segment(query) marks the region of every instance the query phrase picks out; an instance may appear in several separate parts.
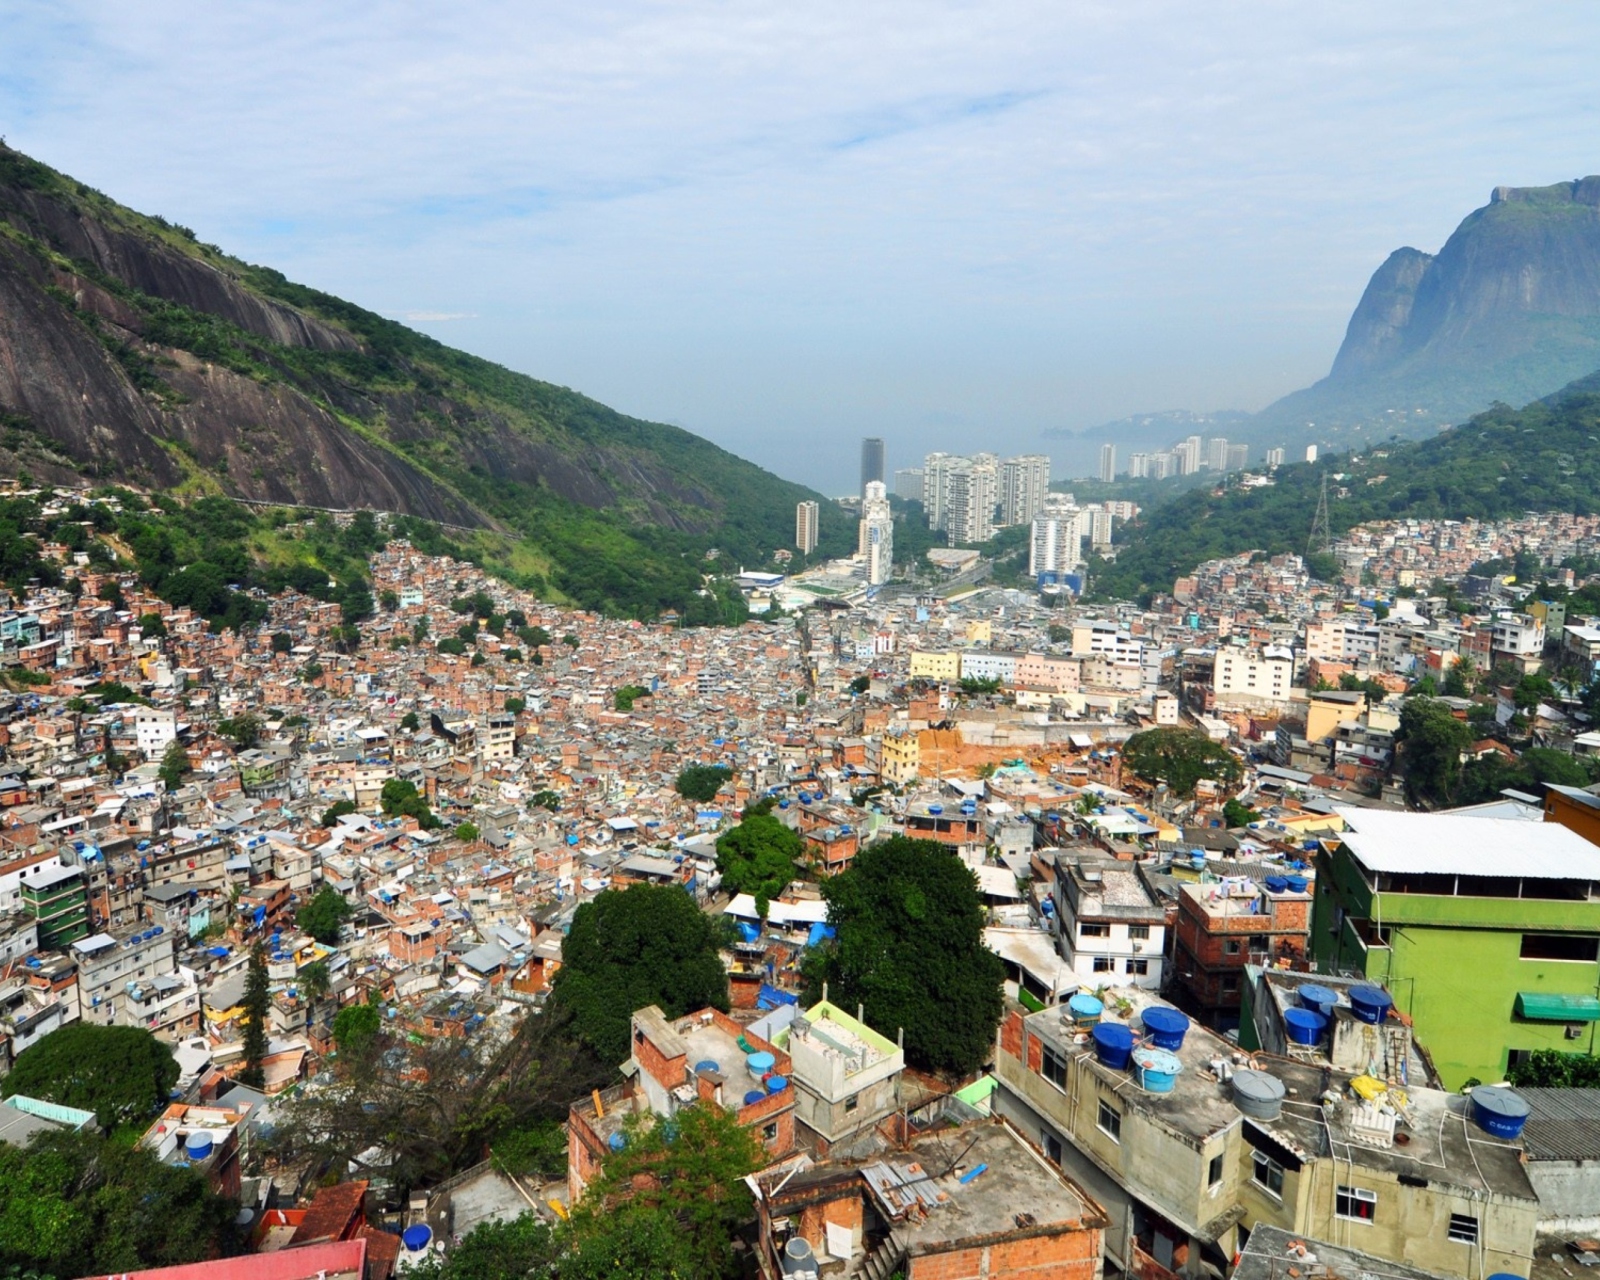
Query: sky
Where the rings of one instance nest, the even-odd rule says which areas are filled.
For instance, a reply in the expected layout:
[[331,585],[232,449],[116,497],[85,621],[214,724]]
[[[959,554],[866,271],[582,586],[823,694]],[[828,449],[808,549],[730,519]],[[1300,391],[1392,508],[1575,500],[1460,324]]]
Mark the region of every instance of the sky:
[[861,436],[885,437],[891,471],[933,450],[1054,453],[1060,474],[1085,471],[1069,442],[1042,435],[1160,409],[1254,409],[1325,374],[1368,275],[1402,243],[1433,251],[1496,184],[1541,185],[1600,171],[1600,97],[1591,74],[1600,7],[1579,2],[1297,3],[1030,0],[767,3],[517,0],[170,3],[0,0],[0,132],[9,143],[135,207],[193,228],[199,237],[513,368],[582,391],[633,415],[680,424],[784,475],[837,494],[856,491]]

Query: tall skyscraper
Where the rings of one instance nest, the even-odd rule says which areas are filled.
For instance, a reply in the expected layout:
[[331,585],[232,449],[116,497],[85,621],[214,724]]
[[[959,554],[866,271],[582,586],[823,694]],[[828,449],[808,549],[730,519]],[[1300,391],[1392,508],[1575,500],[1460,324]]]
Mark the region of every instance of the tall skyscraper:
[[1175,451],[1166,451],[1149,455],[1147,477],[1160,480],[1176,474],[1180,474],[1177,456]]
[[1143,452],[1135,452],[1130,456],[1128,473],[1130,478],[1145,478],[1149,473],[1150,454]]
[[815,550],[819,539],[819,505],[814,499],[797,503],[796,514],[796,531],[795,540],[797,548],[804,554],[809,555]]
[[1114,518],[1111,512],[1101,509],[1092,511],[1090,531],[1091,543],[1097,552],[1111,547]]
[[1029,573],[1034,578],[1047,573],[1068,573],[1078,568],[1082,561],[1081,550],[1082,536],[1079,518],[1080,512],[1064,503],[1052,501],[1034,516],[1031,527]]
[[1229,445],[1227,453],[1227,468],[1230,472],[1243,470],[1248,464],[1249,446],[1244,443],[1235,443]]
[[985,542],[993,535],[995,509],[998,499],[998,469],[992,455],[979,455],[970,459],[952,459],[957,465],[946,467],[943,505],[944,529],[952,545],[968,545]]
[[945,499],[947,488],[947,474],[950,468],[964,460],[943,452],[936,452],[925,456],[922,479],[923,493],[922,501],[929,528],[941,532],[945,527]]
[[874,482],[882,483],[885,478],[885,451],[883,438],[870,437],[862,439],[861,454],[861,494],[865,496],[867,484]]
[[1282,447],[1275,447],[1266,451],[1265,458],[1265,462],[1268,467],[1275,467],[1283,465],[1285,456],[1285,449]]
[[885,486],[882,481],[868,481],[864,487],[858,542],[858,554],[865,560],[868,585],[881,585],[889,580],[892,572],[893,546],[893,517]]
[[1099,478],[1102,482],[1111,483],[1116,477],[1116,447],[1114,443],[1108,442],[1101,445],[1099,456]]
[[1305,446],[1304,459],[1307,463],[1315,462],[1318,457],[1318,445],[1314,443]]
[[1203,442],[1200,436],[1194,435],[1189,437],[1174,449],[1177,465],[1177,474],[1182,475],[1193,474],[1199,470],[1203,459]]
[[1206,441],[1206,465],[1211,470],[1223,473],[1227,468],[1229,441],[1223,437],[1213,437]]
[[1003,460],[1000,470],[1000,502],[1002,513],[1001,522],[1008,526],[1026,524],[1043,507],[1046,495],[1049,491],[1051,459],[1046,455],[1024,455]]

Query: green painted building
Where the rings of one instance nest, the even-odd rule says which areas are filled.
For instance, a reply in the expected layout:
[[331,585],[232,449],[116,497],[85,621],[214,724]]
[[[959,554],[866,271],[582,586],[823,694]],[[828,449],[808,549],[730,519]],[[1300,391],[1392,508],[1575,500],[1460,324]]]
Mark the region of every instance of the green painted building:
[[37,920],[39,945],[42,950],[58,949],[89,935],[89,916],[87,895],[82,872],[77,867],[51,866],[24,873],[21,882],[21,895],[24,909]]
[[1519,819],[1340,808],[1348,830],[1318,856],[1311,952],[1323,972],[1357,974],[1389,989],[1398,1011],[1411,1017],[1417,1041],[1428,1051],[1446,1088],[1457,1089],[1470,1078],[1497,1082],[1520,1056],[1541,1048],[1594,1054],[1600,1044],[1600,848],[1558,824]]

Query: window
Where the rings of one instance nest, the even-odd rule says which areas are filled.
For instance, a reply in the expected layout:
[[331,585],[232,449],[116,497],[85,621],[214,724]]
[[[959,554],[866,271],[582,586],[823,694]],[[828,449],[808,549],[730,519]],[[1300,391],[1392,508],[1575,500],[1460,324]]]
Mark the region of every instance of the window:
[[1253,1156],[1253,1164],[1252,1181],[1276,1196],[1281,1197],[1283,1187],[1284,1169],[1279,1163],[1260,1151],[1254,1151]]
[[1593,962],[1600,958],[1600,938],[1589,936],[1525,934],[1521,938],[1520,958],[1527,959],[1566,961]]
[[1226,956],[1235,956],[1240,954],[1241,950],[1241,942],[1235,938],[1223,941],[1222,954]]
[[1101,1131],[1107,1134],[1113,1141],[1120,1142],[1121,1113],[1105,1101],[1101,1100],[1098,1107],[1097,1124]]
[[1239,980],[1237,976],[1230,975],[1223,978],[1221,985],[1221,991],[1224,996],[1228,996],[1237,995],[1239,991]]
[[1058,1166],[1061,1164],[1063,1153],[1062,1143],[1051,1130],[1045,1129],[1041,1131],[1041,1144],[1047,1159]]
[[1363,1188],[1339,1185],[1336,1189],[1336,1216],[1347,1219],[1369,1223],[1375,1221],[1376,1193]]
[[1093,937],[1098,937],[1102,938],[1110,936],[1110,925],[1101,923],[1082,923],[1079,927],[1079,935],[1084,938]]
[[1249,950],[1252,952],[1263,952],[1269,949],[1270,941],[1268,935],[1252,935],[1249,939]]
[[1048,1080],[1064,1089],[1066,1082],[1066,1060],[1056,1049],[1049,1045],[1044,1045],[1042,1049],[1041,1066],[1041,1074]]
[[1129,958],[1125,964],[1125,970],[1127,974],[1140,976],[1147,975],[1149,970],[1149,963],[1147,959],[1141,958]]
[[1104,972],[1115,972],[1115,961],[1113,957],[1105,956],[1098,956],[1093,958],[1092,965],[1092,971],[1097,973]]
[[1477,1245],[1479,1237],[1479,1220],[1474,1216],[1454,1213],[1450,1215],[1447,1235],[1449,1240],[1470,1245]]
[[1215,1186],[1222,1181],[1224,1169],[1224,1154],[1218,1154],[1211,1159],[1208,1169],[1207,1186]]
[[764,1141],[771,1141],[776,1140],[778,1133],[778,1125],[776,1121],[765,1126],[762,1131],[762,1137]]
[[845,1111],[849,1113],[857,1110],[859,1106],[859,1095],[849,1097],[845,1103]]
[[1148,940],[1150,936],[1150,926],[1146,925],[1128,925],[1128,935],[1131,940]]

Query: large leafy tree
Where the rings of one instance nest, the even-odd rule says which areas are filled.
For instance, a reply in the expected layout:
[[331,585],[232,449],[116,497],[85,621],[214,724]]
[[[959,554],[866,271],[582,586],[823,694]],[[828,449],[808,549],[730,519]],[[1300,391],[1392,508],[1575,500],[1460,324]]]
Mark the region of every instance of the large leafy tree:
[[724,888],[734,893],[753,894],[764,917],[766,902],[780,894],[794,876],[802,845],[800,836],[765,810],[758,808],[747,811],[738,825],[721,835],[717,840],[718,868],[722,875]]
[[1225,747],[1198,733],[1182,729],[1158,728],[1133,735],[1124,746],[1123,763],[1143,780],[1152,784],[1164,783],[1178,796],[1190,796],[1200,781],[1208,779],[1227,784],[1237,783],[1242,771],[1238,759]]
[[686,799],[704,803],[712,800],[731,776],[731,771],[724,766],[696,764],[687,767],[680,772],[676,780],[676,791]]
[[1002,1011],[1003,962],[984,945],[985,911],[974,875],[951,851],[936,842],[895,837],[861,851],[849,870],[822,885],[836,939],[815,954],[806,971],[808,1000],[819,998],[825,981],[832,1000],[847,1007],[862,1003],[868,1023],[891,1037],[903,1029],[907,1059],[915,1065],[960,1076],[980,1066],[988,1056]]
[[1415,802],[1437,806],[1448,803],[1456,791],[1462,772],[1461,754],[1471,745],[1472,731],[1468,724],[1455,718],[1447,704],[1436,699],[1418,696],[1408,699],[1402,708],[1397,742],[1402,746],[1407,794]]
[[61,1277],[119,1273],[206,1260],[230,1251],[235,1246],[233,1225],[238,1203],[212,1194],[203,1178],[190,1169],[162,1164],[151,1151],[93,1133],[52,1132],[40,1135],[26,1148],[0,1143],[0,1266]]
[[573,1013],[575,1033],[609,1063],[619,1063],[627,1057],[632,1012],[647,1005],[659,1005],[669,1019],[709,1006],[726,1011],[729,1006],[727,974],[720,956],[721,930],[682,889],[671,886],[634,885],[622,890],[608,890],[578,908],[563,947],[563,962],[553,984],[552,1000]]
[[330,946],[336,945],[339,939],[340,927],[352,910],[349,905],[332,885],[325,885],[297,912],[296,921],[298,926],[322,944]]
[[269,978],[264,949],[258,944],[252,953],[247,971],[243,1010],[243,1043],[245,1066],[239,1077],[241,1084],[260,1089],[265,1083],[263,1063],[268,1047],[267,1023],[270,1003]]
[[22,1052],[8,1075],[0,1080],[0,1096],[24,1095],[94,1112],[103,1129],[144,1122],[165,1104],[180,1070],[168,1047],[141,1028],[93,1025],[79,1021],[64,1026]]

